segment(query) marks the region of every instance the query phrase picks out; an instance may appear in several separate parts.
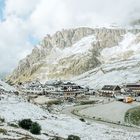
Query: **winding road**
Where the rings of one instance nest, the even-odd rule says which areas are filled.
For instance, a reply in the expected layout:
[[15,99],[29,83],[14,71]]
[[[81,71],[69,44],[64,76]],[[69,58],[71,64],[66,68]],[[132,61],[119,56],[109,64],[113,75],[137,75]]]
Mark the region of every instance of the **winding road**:
[[136,102],[134,102],[130,104],[128,104],[121,102],[113,100],[109,100],[105,98],[104,100],[101,100],[101,102],[97,104],[91,105],[85,105],[73,106],[65,108],[62,111],[63,114],[66,114],[73,117],[79,118],[83,118],[87,121],[91,123],[96,122],[103,124],[109,125],[110,126],[114,128],[118,128],[127,129],[129,131],[135,132],[139,132],[140,130],[139,128],[137,128],[126,126],[124,124],[124,116],[127,110],[129,109],[140,105],[140,103]]

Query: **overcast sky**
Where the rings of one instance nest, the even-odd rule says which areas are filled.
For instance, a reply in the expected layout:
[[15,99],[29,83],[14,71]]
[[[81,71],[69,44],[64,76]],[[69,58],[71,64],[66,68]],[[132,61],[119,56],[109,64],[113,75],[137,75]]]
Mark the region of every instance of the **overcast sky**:
[[60,30],[64,28],[68,28],[82,26],[89,26],[91,27],[95,25],[106,25],[110,24],[115,23],[119,25],[127,25],[131,20],[135,19],[139,19],[140,14],[140,0],[0,0],[0,73],[11,71],[17,64],[19,60],[23,58],[30,53],[35,44],[40,40],[47,34],[49,33],[51,34],[58,30]]

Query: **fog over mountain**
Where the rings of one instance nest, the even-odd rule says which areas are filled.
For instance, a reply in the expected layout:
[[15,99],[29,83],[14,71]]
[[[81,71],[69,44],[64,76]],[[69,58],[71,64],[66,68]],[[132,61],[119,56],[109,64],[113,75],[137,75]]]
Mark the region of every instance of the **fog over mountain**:
[[140,0],[103,0],[60,0],[39,0],[41,1],[35,0],[1,0],[0,3],[1,8],[0,17],[0,57],[1,61],[0,64],[1,70],[0,68],[0,73],[10,72],[17,64],[19,60],[23,58],[30,53],[33,47],[47,34],[52,34],[57,31],[63,29],[79,27],[80,26],[93,27],[97,25],[100,26],[108,26],[114,24],[123,26],[134,25],[139,23],[140,15],[139,16],[140,8]]

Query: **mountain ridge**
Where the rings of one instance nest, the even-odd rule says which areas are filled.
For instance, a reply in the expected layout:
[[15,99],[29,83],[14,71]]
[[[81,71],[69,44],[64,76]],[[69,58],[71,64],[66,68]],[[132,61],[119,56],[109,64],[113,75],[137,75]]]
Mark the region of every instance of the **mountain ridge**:
[[[138,29],[133,29],[111,28],[92,28],[82,27],[80,28],[72,29],[59,31],[57,32],[53,35],[52,36],[48,35],[35,47],[30,55],[29,55],[24,59],[20,61],[18,66],[13,72],[10,76],[7,77],[7,81],[12,82],[10,83],[26,82],[24,81],[39,79],[40,81],[44,81],[52,79],[58,79],[67,80],[73,78],[91,70],[99,66],[103,63],[101,58],[101,54],[102,50],[111,48],[119,45],[119,43],[123,41],[124,37],[127,33],[130,33],[136,36],[136,34],[140,32],[140,30]],[[139,39],[136,40],[139,42]]]

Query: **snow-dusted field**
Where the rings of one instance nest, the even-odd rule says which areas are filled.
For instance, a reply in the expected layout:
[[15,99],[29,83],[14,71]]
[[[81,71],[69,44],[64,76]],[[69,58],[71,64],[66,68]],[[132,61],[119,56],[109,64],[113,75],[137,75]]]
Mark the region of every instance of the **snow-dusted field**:
[[124,118],[126,111],[130,109],[131,108],[133,108],[140,105],[140,104],[136,102],[130,103],[132,104],[127,104],[122,102],[116,101],[114,101],[109,103],[103,104],[99,104],[101,105],[94,106],[84,109],[78,112],[82,115],[88,116],[88,117],[92,118],[93,116],[97,118],[100,118],[105,121],[118,123],[119,122],[124,124]]
[[[80,136],[82,140],[113,140],[111,139],[120,140],[139,140],[140,136],[140,133],[136,132],[127,132],[127,130],[116,129],[102,124],[81,122],[79,119],[65,115],[59,114],[50,114],[47,110],[43,110],[40,106],[34,105],[22,99],[21,97],[13,95],[2,95],[3,97],[0,101],[0,114],[1,118],[5,118],[5,122],[3,127],[2,125],[0,128],[4,128],[7,129],[7,130],[10,135],[6,136],[1,134],[0,136],[1,138],[5,137],[9,137],[13,138],[18,137],[16,133],[21,133],[30,135],[30,136],[44,140],[46,140],[50,137],[43,135],[43,133],[45,133],[51,135],[55,135],[63,137],[67,137],[68,135],[72,134]],[[24,118],[30,118],[35,121],[36,121],[42,126],[42,135],[39,136],[35,136],[24,130],[17,128],[7,126],[7,122],[16,122]]]
[[40,107],[27,102],[28,101],[24,101],[21,97],[19,97],[12,95],[4,95],[1,97],[5,98],[0,101],[0,116],[6,120],[7,122],[16,121],[26,118],[37,119],[42,119],[44,115],[45,116],[48,116],[48,112],[47,111],[43,111]]

